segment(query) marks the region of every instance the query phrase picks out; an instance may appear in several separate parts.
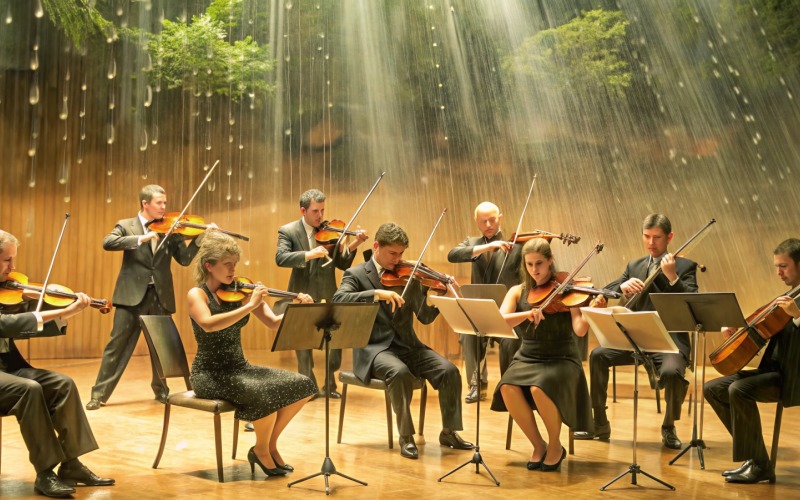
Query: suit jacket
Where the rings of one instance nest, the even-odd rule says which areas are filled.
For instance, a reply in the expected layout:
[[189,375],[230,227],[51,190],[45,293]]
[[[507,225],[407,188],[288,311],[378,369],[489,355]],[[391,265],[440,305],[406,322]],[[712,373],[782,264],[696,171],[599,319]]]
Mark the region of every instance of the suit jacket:
[[[327,260],[323,259],[305,260],[305,252],[311,250],[305,228],[301,219],[280,227],[278,231],[279,236],[275,259],[277,266],[292,268],[291,274],[288,286],[288,291],[308,294],[316,301],[323,299],[330,301],[337,289],[335,271],[335,267],[346,271],[352,264],[357,252],[351,252],[345,257],[340,251],[335,252],[332,265],[322,266]],[[282,307],[278,306],[276,312],[280,311]],[[290,301],[279,301],[283,304]]]
[[[10,310],[16,311],[25,309],[24,305],[20,308],[10,308],[4,307],[0,308],[0,338],[7,339],[9,344],[9,352],[0,354],[0,371],[6,372],[12,369],[16,369],[24,367],[30,367],[19,352],[14,342],[14,338],[21,338],[26,339],[36,335],[31,333],[37,331],[37,320],[33,313],[29,312],[23,312],[9,313]],[[43,331],[38,333],[42,336],[48,336],[57,335],[61,333],[55,321],[49,321],[44,323]]]
[[[520,283],[521,245],[515,245],[508,257],[503,268],[503,264],[506,254],[502,251],[492,251],[490,258],[487,253],[473,257],[472,253],[475,246],[503,239],[502,232],[498,232],[491,240],[485,240],[483,236],[477,237],[469,237],[448,252],[448,261],[452,263],[472,262],[471,277],[471,284],[491,284],[500,283],[505,285],[509,288]],[[498,277],[502,266],[502,278],[498,282]]]
[[[779,333],[772,337],[759,364],[759,369],[763,371],[780,371],[782,385],[781,394],[782,404],[787,407],[800,405],[800,330],[791,319]],[[777,359],[773,361],[773,353],[777,349]]]
[[[676,272],[680,279],[673,285],[669,285],[669,281],[662,272],[659,275],[637,301],[631,309],[635,311],[651,311],[655,310],[650,297],[650,293],[695,293],[699,291],[696,278],[697,263],[686,258],[676,257]],[[615,281],[609,284],[604,288],[621,292],[621,284],[631,278],[639,278],[642,282],[646,281],[650,255],[629,262],[623,274]],[[691,344],[688,333],[681,332],[677,333],[672,332],[671,336],[682,354],[689,360],[691,349]]]
[[196,238],[187,245],[183,236],[173,233],[154,257],[150,243],[138,245],[138,236],[146,234],[138,216],[128,219],[120,220],[103,241],[103,249],[109,251],[124,251],[123,260],[112,298],[113,305],[130,307],[138,305],[144,297],[152,277],[159,300],[163,308],[171,314],[176,311],[171,267],[171,258],[183,266],[189,265],[199,249]]
[[[423,324],[430,324],[439,314],[438,309],[426,303],[427,288],[420,285],[415,279],[406,292],[404,305],[394,315],[389,304],[381,302],[368,344],[365,348],[354,349],[353,354],[354,373],[363,383],[368,383],[371,377],[371,369],[376,356],[389,348],[392,343],[415,349],[429,349],[418,338],[413,328],[414,315]],[[383,288],[373,259],[346,271],[339,288],[333,296],[333,302],[374,302],[374,290]]]

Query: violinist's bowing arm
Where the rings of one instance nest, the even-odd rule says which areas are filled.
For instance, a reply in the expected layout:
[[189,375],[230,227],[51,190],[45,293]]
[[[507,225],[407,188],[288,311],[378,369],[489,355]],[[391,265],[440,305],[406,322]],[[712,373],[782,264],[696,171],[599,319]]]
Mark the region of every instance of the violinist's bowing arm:
[[512,328],[519,325],[527,319],[530,319],[530,311],[526,311],[516,312],[517,303],[519,302],[522,286],[520,285],[515,285],[509,289],[500,308],[500,311],[507,324]]

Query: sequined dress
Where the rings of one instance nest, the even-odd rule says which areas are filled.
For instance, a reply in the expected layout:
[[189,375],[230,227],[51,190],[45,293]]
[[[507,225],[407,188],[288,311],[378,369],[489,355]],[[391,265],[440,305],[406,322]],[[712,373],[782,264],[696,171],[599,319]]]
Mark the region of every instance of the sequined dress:
[[[241,420],[252,421],[265,417],[286,406],[317,393],[317,387],[309,378],[298,373],[274,368],[252,365],[244,357],[241,341],[241,329],[249,320],[249,314],[232,325],[219,331],[207,332],[192,320],[192,325],[198,348],[192,367],[191,382],[197,396],[212,399],[223,399],[233,404],[236,408],[235,417]],[[241,303],[219,303],[204,284],[201,289],[208,295],[211,314],[218,314],[239,308]]]
[[[571,312],[561,312],[553,314],[548,314],[535,330],[528,319],[515,328],[516,334],[522,338],[522,345],[498,384],[493,396],[491,409],[495,411],[508,411],[499,388],[504,384],[521,386],[526,399],[532,409],[536,407],[529,388],[535,386],[543,390],[555,404],[561,414],[563,421],[574,431],[593,431],[593,427],[590,397],[573,330]],[[527,301],[527,292],[523,289],[517,307],[518,312],[531,310],[531,306]]]

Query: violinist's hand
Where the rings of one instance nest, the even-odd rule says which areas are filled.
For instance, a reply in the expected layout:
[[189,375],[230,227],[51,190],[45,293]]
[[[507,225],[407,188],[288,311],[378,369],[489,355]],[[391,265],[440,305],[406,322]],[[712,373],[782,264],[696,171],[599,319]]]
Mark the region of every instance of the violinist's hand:
[[90,305],[91,299],[88,295],[84,293],[79,292],[75,294],[77,299],[71,304],[65,308],[67,313],[71,315],[72,314],[79,312],[83,310]]
[[213,223],[210,223],[206,224],[207,228],[207,230],[218,230],[219,228],[219,226],[215,223],[211,222]]
[[644,288],[643,286],[644,284],[640,279],[636,278],[631,278],[620,285],[621,290],[624,295],[628,298],[637,293],[640,293]]
[[510,242],[501,240],[496,240],[487,244],[487,250],[501,250],[508,253],[512,250],[513,246]]
[[666,253],[662,258],[660,262],[660,267],[664,275],[669,281],[671,283],[678,279],[678,276],[676,272],[676,263],[674,255],[670,253]]
[[297,297],[293,299],[292,303],[314,303],[313,299],[310,295],[303,293],[298,293]]
[[782,296],[775,299],[774,304],[781,308],[794,319],[800,318],[800,309],[797,305],[794,299],[788,296]]
[[355,231],[357,232],[357,239],[359,242],[359,244],[364,242],[368,240],[369,236],[367,231],[360,228],[362,227],[358,226],[357,226]]
[[732,327],[723,327],[721,331],[721,332],[726,340],[727,339],[731,337],[736,331],[736,329]]
[[604,308],[607,306],[607,302],[606,298],[602,295],[598,295],[589,303],[590,307]]
[[261,284],[257,283],[251,294],[249,304],[253,309],[260,307],[265,301],[268,295],[267,288]]
[[377,300],[384,301],[392,306],[391,310],[393,312],[404,304],[404,299],[400,295],[395,292],[389,290],[381,289],[376,289],[374,296]]
[[305,253],[307,262],[308,261],[328,257],[328,251],[322,246],[318,246]]
[[153,231],[149,231],[144,235],[140,236],[140,244],[148,243],[150,241],[154,239],[158,239],[159,233]]
[[529,313],[528,318],[536,327],[542,321],[544,321],[544,315],[540,309],[534,307]]

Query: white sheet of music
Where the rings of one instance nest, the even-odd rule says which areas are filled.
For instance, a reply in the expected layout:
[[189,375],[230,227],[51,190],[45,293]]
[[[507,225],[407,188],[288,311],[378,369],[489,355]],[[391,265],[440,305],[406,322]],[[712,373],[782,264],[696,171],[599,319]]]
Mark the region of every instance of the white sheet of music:
[[623,326],[642,351],[668,353],[677,353],[678,349],[659,317],[657,312],[653,311],[634,312],[624,307],[616,307],[607,308],[596,308],[586,307],[580,308],[602,347],[624,350],[632,350],[631,344],[617,324],[618,323]]
[[439,310],[453,330],[457,333],[476,335],[476,328],[482,336],[504,338],[518,338],[514,331],[506,322],[499,310],[495,301],[490,299],[469,299],[434,296],[429,296],[431,301]]

